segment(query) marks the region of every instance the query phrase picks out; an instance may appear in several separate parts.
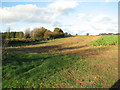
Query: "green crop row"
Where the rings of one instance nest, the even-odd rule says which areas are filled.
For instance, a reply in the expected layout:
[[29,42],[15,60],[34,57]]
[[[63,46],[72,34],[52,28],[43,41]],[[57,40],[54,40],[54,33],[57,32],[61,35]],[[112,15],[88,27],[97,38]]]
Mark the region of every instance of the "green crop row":
[[103,46],[116,45],[120,44],[119,42],[120,42],[119,38],[120,36],[118,35],[105,35],[103,36],[97,40],[91,43],[91,45],[95,46],[99,46],[102,45]]

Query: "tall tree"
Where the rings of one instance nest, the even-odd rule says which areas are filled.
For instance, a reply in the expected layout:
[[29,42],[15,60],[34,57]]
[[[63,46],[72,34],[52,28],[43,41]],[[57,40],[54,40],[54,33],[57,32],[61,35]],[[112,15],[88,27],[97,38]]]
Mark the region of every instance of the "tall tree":
[[27,29],[25,32],[24,38],[25,36],[26,40],[28,38],[30,38],[30,29]]

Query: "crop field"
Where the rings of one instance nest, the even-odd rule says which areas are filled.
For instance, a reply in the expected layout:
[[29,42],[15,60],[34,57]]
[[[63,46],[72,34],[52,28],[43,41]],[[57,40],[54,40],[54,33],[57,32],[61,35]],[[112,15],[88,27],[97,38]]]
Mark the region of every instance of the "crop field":
[[113,35],[115,36],[110,35],[107,35],[103,36],[99,39],[91,43],[92,45],[97,46],[103,45],[104,46],[114,45],[118,45],[118,35]]
[[[111,88],[118,80],[118,43],[119,43],[117,35],[109,35],[105,36],[78,36],[59,39],[49,41],[49,40],[44,43],[34,43],[30,44],[14,45],[10,45],[7,49],[7,53],[3,54],[4,60],[2,61],[3,63],[2,69],[3,81],[3,88]],[[119,87],[117,86],[119,85],[115,86],[113,87]]]

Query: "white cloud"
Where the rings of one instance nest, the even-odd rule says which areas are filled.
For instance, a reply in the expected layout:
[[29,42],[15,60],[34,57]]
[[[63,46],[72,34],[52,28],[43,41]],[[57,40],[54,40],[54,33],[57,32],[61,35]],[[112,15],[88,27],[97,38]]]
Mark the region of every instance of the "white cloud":
[[119,2],[119,0],[105,0],[105,2]]
[[74,34],[76,34],[76,33],[81,35],[85,35],[86,33],[90,33],[91,35],[95,35],[101,33],[108,33],[112,32],[113,33],[117,33],[118,29],[118,22],[117,24],[118,20],[117,19],[113,19],[113,17],[108,15],[104,15],[92,16],[88,15],[87,17],[87,15],[82,13],[83,14],[79,14],[77,15],[81,17],[78,17],[74,20],[77,20],[73,22],[71,26],[65,27],[69,30],[68,31]]
[[15,25],[17,23],[7,23],[9,24],[5,24],[8,26]]
[[[8,7],[0,8],[1,11],[2,9],[2,22],[6,24],[7,25],[15,25],[15,23],[21,21],[21,20],[25,22],[32,23],[41,23],[43,26],[44,27],[48,29],[53,30],[54,27],[58,27],[62,28],[65,32],[68,32],[72,34],[76,34],[77,33],[81,35],[88,33],[92,34],[96,34],[106,32],[117,32],[118,24],[118,20],[113,18],[109,15],[95,15],[97,16],[88,15],[84,13],[80,13],[76,15],[77,14],[72,13],[73,17],[72,17],[68,15],[65,16],[64,14],[67,14],[73,10],[73,8],[77,7],[78,3],[72,0],[70,1],[66,1],[62,0],[64,1],[58,1],[51,3],[46,7],[44,8],[39,7],[35,5],[29,4],[23,5],[19,5],[12,7]],[[22,28],[18,31],[25,31],[28,27],[28,26]],[[36,27],[34,25],[29,27],[30,29],[31,30]],[[15,28],[14,30],[16,30]]]
[[82,18],[86,15],[83,13],[79,13],[78,16],[80,18]]
[[68,12],[70,9],[74,8],[79,4],[77,2],[73,1],[67,1],[61,0],[63,1],[57,1],[49,5],[49,7],[59,14],[63,14]]
[[22,19],[22,21],[34,23],[34,22],[39,23],[37,22],[42,23],[51,23],[52,20],[54,22],[56,18],[60,15],[65,14],[69,12],[71,8],[75,8],[73,7],[77,6],[77,3],[73,1],[62,1],[64,2],[58,1],[57,3],[57,1],[52,3],[51,4],[44,8],[38,7],[35,5],[30,4],[22,5],[18,5],[11,7],[7,7],[1,8],[0,6],[0,10],[2,15],[1,19],[2,17],[2,23],[6,23],[8,25],[11,23],[15,23],[21,21]]
[[50,22],[49,16],[46,15],[46,9],[44,8],[40,8],[35,5],[29,4],[25,5],[19,5],[12,7],[8,7],[0,8],[1,10],[2,8],[2,22],[5,23],[13,23],[18,22],[22,20],[28,21],[31,22]]

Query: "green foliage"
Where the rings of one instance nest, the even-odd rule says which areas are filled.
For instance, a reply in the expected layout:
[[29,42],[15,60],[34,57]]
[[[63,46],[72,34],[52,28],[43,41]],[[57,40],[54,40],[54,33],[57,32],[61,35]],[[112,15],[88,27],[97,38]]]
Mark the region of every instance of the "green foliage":
[[23,38],[24,37],[24,33],[22,32],[4,32],[6,33],[2,33],[2,37],[3,39],[14,38]]
[[18,32],[19,34],[19,38],[23,38],[24,37],[24,33],[22,32]]
[[53,33],[54,38],[60,38],[65,36],[64,32],[62,32],[64,31],[60,29],[62,28],[56,28],[58,27],[54,28],[54,35]]
[[86,33],[86,36],[89,36],[89,33]]
[[73,35],[69,34],[67,32],[65,33],[64,34],[65,37],[69,37]]
[[60,34],[64,33],[63,32],[61,29],[56,27],[55,29],[54,27],[54,32],[58,32]]
[[[53,33],[52,31],[45,29],[47,28],[42,27],[40,28],[36,28],[31,31],[28,29],[25,31],[25,36],[23,32],[8,32],[2,33],[2,38],[4,39],[8,39],[9,38],[10,39],[17,38],[21,39],[19,38],[25,38],[28,42],[29,40],[27,39],[31,39],[33,41],[39,41],[52,39],[61,38],[72,36],[70,34],[66,33],[65,33],[59,28],[55,28]],[[18,41],[14,41],[17,43],[18,42],[19,44],[19,39]],[[23,44],[25,42],[24,40]]]
[[15,38],[19,38],[19,33],[17,31],[15,34]]
[[101,45],[106,46],[113,45],[117,45],[118,43],[118,35],[105,35],[103,36],[97,40],[91,43],[91,45],[96,46],[100,46]]
[[11,38],[15,38],[15,32],[11,32],[10,35]]
[[2,39],[6,39],[7,37],[7,33],[2,33]]

